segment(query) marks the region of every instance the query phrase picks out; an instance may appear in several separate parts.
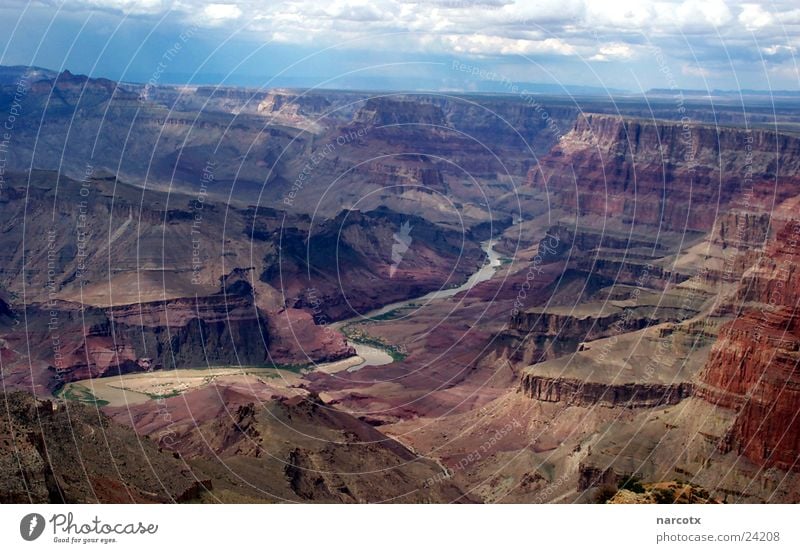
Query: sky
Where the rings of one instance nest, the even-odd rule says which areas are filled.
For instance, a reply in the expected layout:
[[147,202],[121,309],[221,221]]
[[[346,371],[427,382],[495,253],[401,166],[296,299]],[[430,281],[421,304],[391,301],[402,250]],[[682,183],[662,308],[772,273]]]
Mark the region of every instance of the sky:
[[418,0],[242,1],[234,3],[200,0],[3,0],[0,6],[0,65],[32,65],[131,82],[221,84],[267,87],[279,86],[454,91],[502,91],[513,83],[545,83],[557,90],[574,86],[642,92],[651,88],[797,90],[800,86],[797,57],[800,40],[800,3],[794,0],[755,3],[717,0],[688,1],[510,0]]

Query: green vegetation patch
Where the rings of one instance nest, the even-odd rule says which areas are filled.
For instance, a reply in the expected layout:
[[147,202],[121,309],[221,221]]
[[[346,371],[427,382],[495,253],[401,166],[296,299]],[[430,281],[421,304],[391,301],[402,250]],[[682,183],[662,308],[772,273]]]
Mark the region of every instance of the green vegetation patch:
[[68,384],[59,391],[59,396],[68,401],[74,401],[97,406],[98,407],[106,406],[110,402],[98,398],[85,386],[74,384]]
[[618,484],[619,489],[625,489],[635,493],[644,493],[645,489],[638,477],[632,475],[621,477]]
[[372,322],[393,320],[400,317],[404,311],[408,309],[407,307],[403,307],[394,309],[382,314],[372,317],[366,322]]

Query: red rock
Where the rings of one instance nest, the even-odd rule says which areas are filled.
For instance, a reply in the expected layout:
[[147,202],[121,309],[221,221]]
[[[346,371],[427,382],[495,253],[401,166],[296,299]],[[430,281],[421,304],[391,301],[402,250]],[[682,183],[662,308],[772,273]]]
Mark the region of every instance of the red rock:
[[738,416],[726,439],[725,450],[733,450],[764,466],[773,466],[787,470],[800,470],[800,369],[800,314],[795,310],[800,296],[800,280],[797,273],[797,264],[800,259],[798,244],[800,228],[795,220],[784,226],[771,242],[761,263],[744,275],[737,297],[740,302],[757,302],[758,308],[750,308],[724,327],[700,378],[702,384],[696,388],[695,394],[718,405],[738,411]]
[[[652,121],[607,115],[586,114],[578,117],[573,127],[541,162],[529,172],[527,184],[548,193],[552,207],[562,208],[581,216],[592,215],[651,225],[662,225],[664,229],[681,231],[692,230],[707,232],[711,229],[717,216],[727,206],[746,202],[749,206],[771,205],[773,200],[779,202],[793,194],[800,179],[800,139],[763,130],[746,133],[738,129],[663,121]],[[751,170],[753,190],[750,195],[746,173]],[[748,158],[748,146],[752,151],[752,158]]]

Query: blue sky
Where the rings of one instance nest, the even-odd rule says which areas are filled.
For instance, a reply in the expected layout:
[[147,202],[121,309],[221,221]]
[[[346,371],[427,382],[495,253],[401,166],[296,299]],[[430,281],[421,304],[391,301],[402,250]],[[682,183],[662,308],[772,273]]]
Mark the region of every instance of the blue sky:
[[229,84],[257,86],[306,86],[474,91],[498,87],[499,80],[591,86],[642,91],[650,88],[737,89],[799,89],[797,54],[800,47],[800,5],[793,0],[757,3],[714,0],[699,1],[497,0],[374,0],[209,2],[202,0],[101,0],[31,1],[4,0],[0,9],[0,30],[4,38],[1,64],[35,65],[122,80],[143,82]]

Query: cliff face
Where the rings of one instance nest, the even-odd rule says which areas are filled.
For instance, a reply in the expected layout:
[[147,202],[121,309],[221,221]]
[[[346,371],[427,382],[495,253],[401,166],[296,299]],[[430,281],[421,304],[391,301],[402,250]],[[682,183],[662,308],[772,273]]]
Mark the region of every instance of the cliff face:
[[609,407],[636,408],[652,408],[664,405],[673,405],[692,395],[692,385],[688,383],[677,383],[673,385],[628,383],[610,384],[572,379],[543,377],[531,374],[524,374],[520,386],[522,392],[533,399],[546,402],[557,402],[575,406],[590,406],[599,405]]
[[269,340],[267,320],[253,305],[252,296],[219,294],[211,296],[127,305],[104,310],[96,308],[83,309],[83,317],[75,317],[76,307],[70,304],[60,304],[55,318],[60,324],[49,333],[58,337],[58,349],[50,361],[60,381],[72,381],[101,376],[110,372],[132,372],[163,368],[227,365],[262,365],[269,362],[268,352]]
[[388,187],[397,194],[401,194],[416,191],[426,194],[446,194],[447,190],[441,170],[440,164],[434,159],[426,155],[399,155],[401,156],[383,157],[356,167],[353,172],[354,176],[365,179],[384,188]]
[[741,315],[724,327],[702,374],[695,394],[717,405],[738,411],[735,423],[727,435],[725,449],[737,451],[763,466],[773,466],[786,470],[799,470],[798,453],[800,449],[800,339],[800,317],[795,311],[800,296],[800,281],[798,274],[800,223],[792,220],[782,228],[771,242],[761,262],[743,276],[737,297],[740,302],[747,302]]
[[637,331],[666,322],[678,321],[694,312],[690,306],[678,307],[645,303],[643,298],[641,305],[625,308],[599,304],[582,305],[572,312],[569,308],[550,308],[521,311],[511,317],[508,327],[497,336],[496,347],[503,356],[521,365],[528,365],[555,358],[581,350],[584,344],[595,340]]
[[711,238],[712,242],[725,248],[733,246],[739,248],[755,249],[763,247],[768,237],[771,219],[769,213],[763,212],[755,212],[737,209],[733,209],[718,216],[713,229]]
[[[800,182],[800,139],[762,130],[745,131],[741,129],[709,127],[692,123],[684,125],[677,122],[639,120],[607,115],[588,114],[579,116],[573,127],[529,175],[527,184],[549,194],[553,205],[581,216],[590,215],[621,219],[629,223],[660,226],[675,231],[693,230],[706,232],[711,229],[717,214],[737,202],[752,205],[770,205],[773,199],[779,202],[791,195],[793,186]],[[575,171],[565,171],[564,167],[572,167]]]
[[[420,185],[420,191],[439,191],[456,202],[478,206],[492,205],[492,212],[519,209],[519,205],[502,205],[501,194],[485,194],[485,187],[502,188],[502,192],[512,197],[515,193],[515,181],[523,178],[535,164],[538,157],[546,153],[557,140],[560,129],[568,129],[578,111],[575,107],[548,106],[548,119],[543,118],[537,108],[519,99],[469,98],[455,96],[390,94],[370,98],[358,104],[351,125],[366,129],[367,156],[361,155],[358,161],[366,161],[363,165],[351,163],[355,168],[349,189],[365,181],[388,185]],[[407,190],[397,188],[393,196],[381,201],[394,207],[398,194]],[[353,147],[342,153],[348,156],[357,153]]]
[[[398,127],[385,129],[378,132],[393,133],[399,138],[407,131],[414,130],[432,147],[447,129],[458,131],[448,138],[456,139],[459,145],[478,142],[476,152],[483,150],[485,156],[487,147],[496,152],[509,146],[524,148],[514,157],[543,154],[555,143],[560,133],[569,129],[579,111],[575,105],[556,104],[544,106],[521,98],[468,97],[439,95],[434,96],[418,95],[390,95],[373,97],[360,105],[353,118],[355,122],[369,125],[406,125],[408,128]],[[517,163],[516,158],[503,161]]]
[[[509,328],[501,333],[498,339],[498,350],[506,357],[521,365],[534,364],[544,360],[551,359],[577,351],[581,343],[612,335],[624,331],[637,330],[650,325],[650,318],[644,315],[637,317],[626,317],[622,311],[596,316],[581,316],[534,311],[521,311],[511,317]],[[624,318],[625,328],[620,325]]]
[[447,120],[443,106],[440,102],[428,101],[418,101],[414,98],[403,96],[388,95],[388,96],[368,99],[364,104],[355,114],[353,119],[355,123],[378,126],[412,124],[434,126],[447,126]]
[[[286,90],[278,89],[274,89],[265,94],[258,104],[258,112],[264,115],[271,115],[277,113],[282,113],[288,115],[297,116],[314,117],[319,118],[325,116],[328,112],[332,110],[333,103],[324,96],[316,94],[299,94]],[[336,111],[333,111],[333,116],[340,113]]]
[[27,389],[40,388],[42,394],[61,383],[120,373],[140,372],[161,369],[218,366],[262,366],[268,364],[303,364],[336,360],[354,355],[354,351],[338,333],[329,332],[317,325],[310,315],[301,311],[287,310],[267,315],[255,305],[252,290],[242,281],[217,294],[157,302],[148,302],[103,308],[83,306],[67,302],[56,302],[28,306],[26,310],[27,325],[6,326],[1,345],[7,385]]

